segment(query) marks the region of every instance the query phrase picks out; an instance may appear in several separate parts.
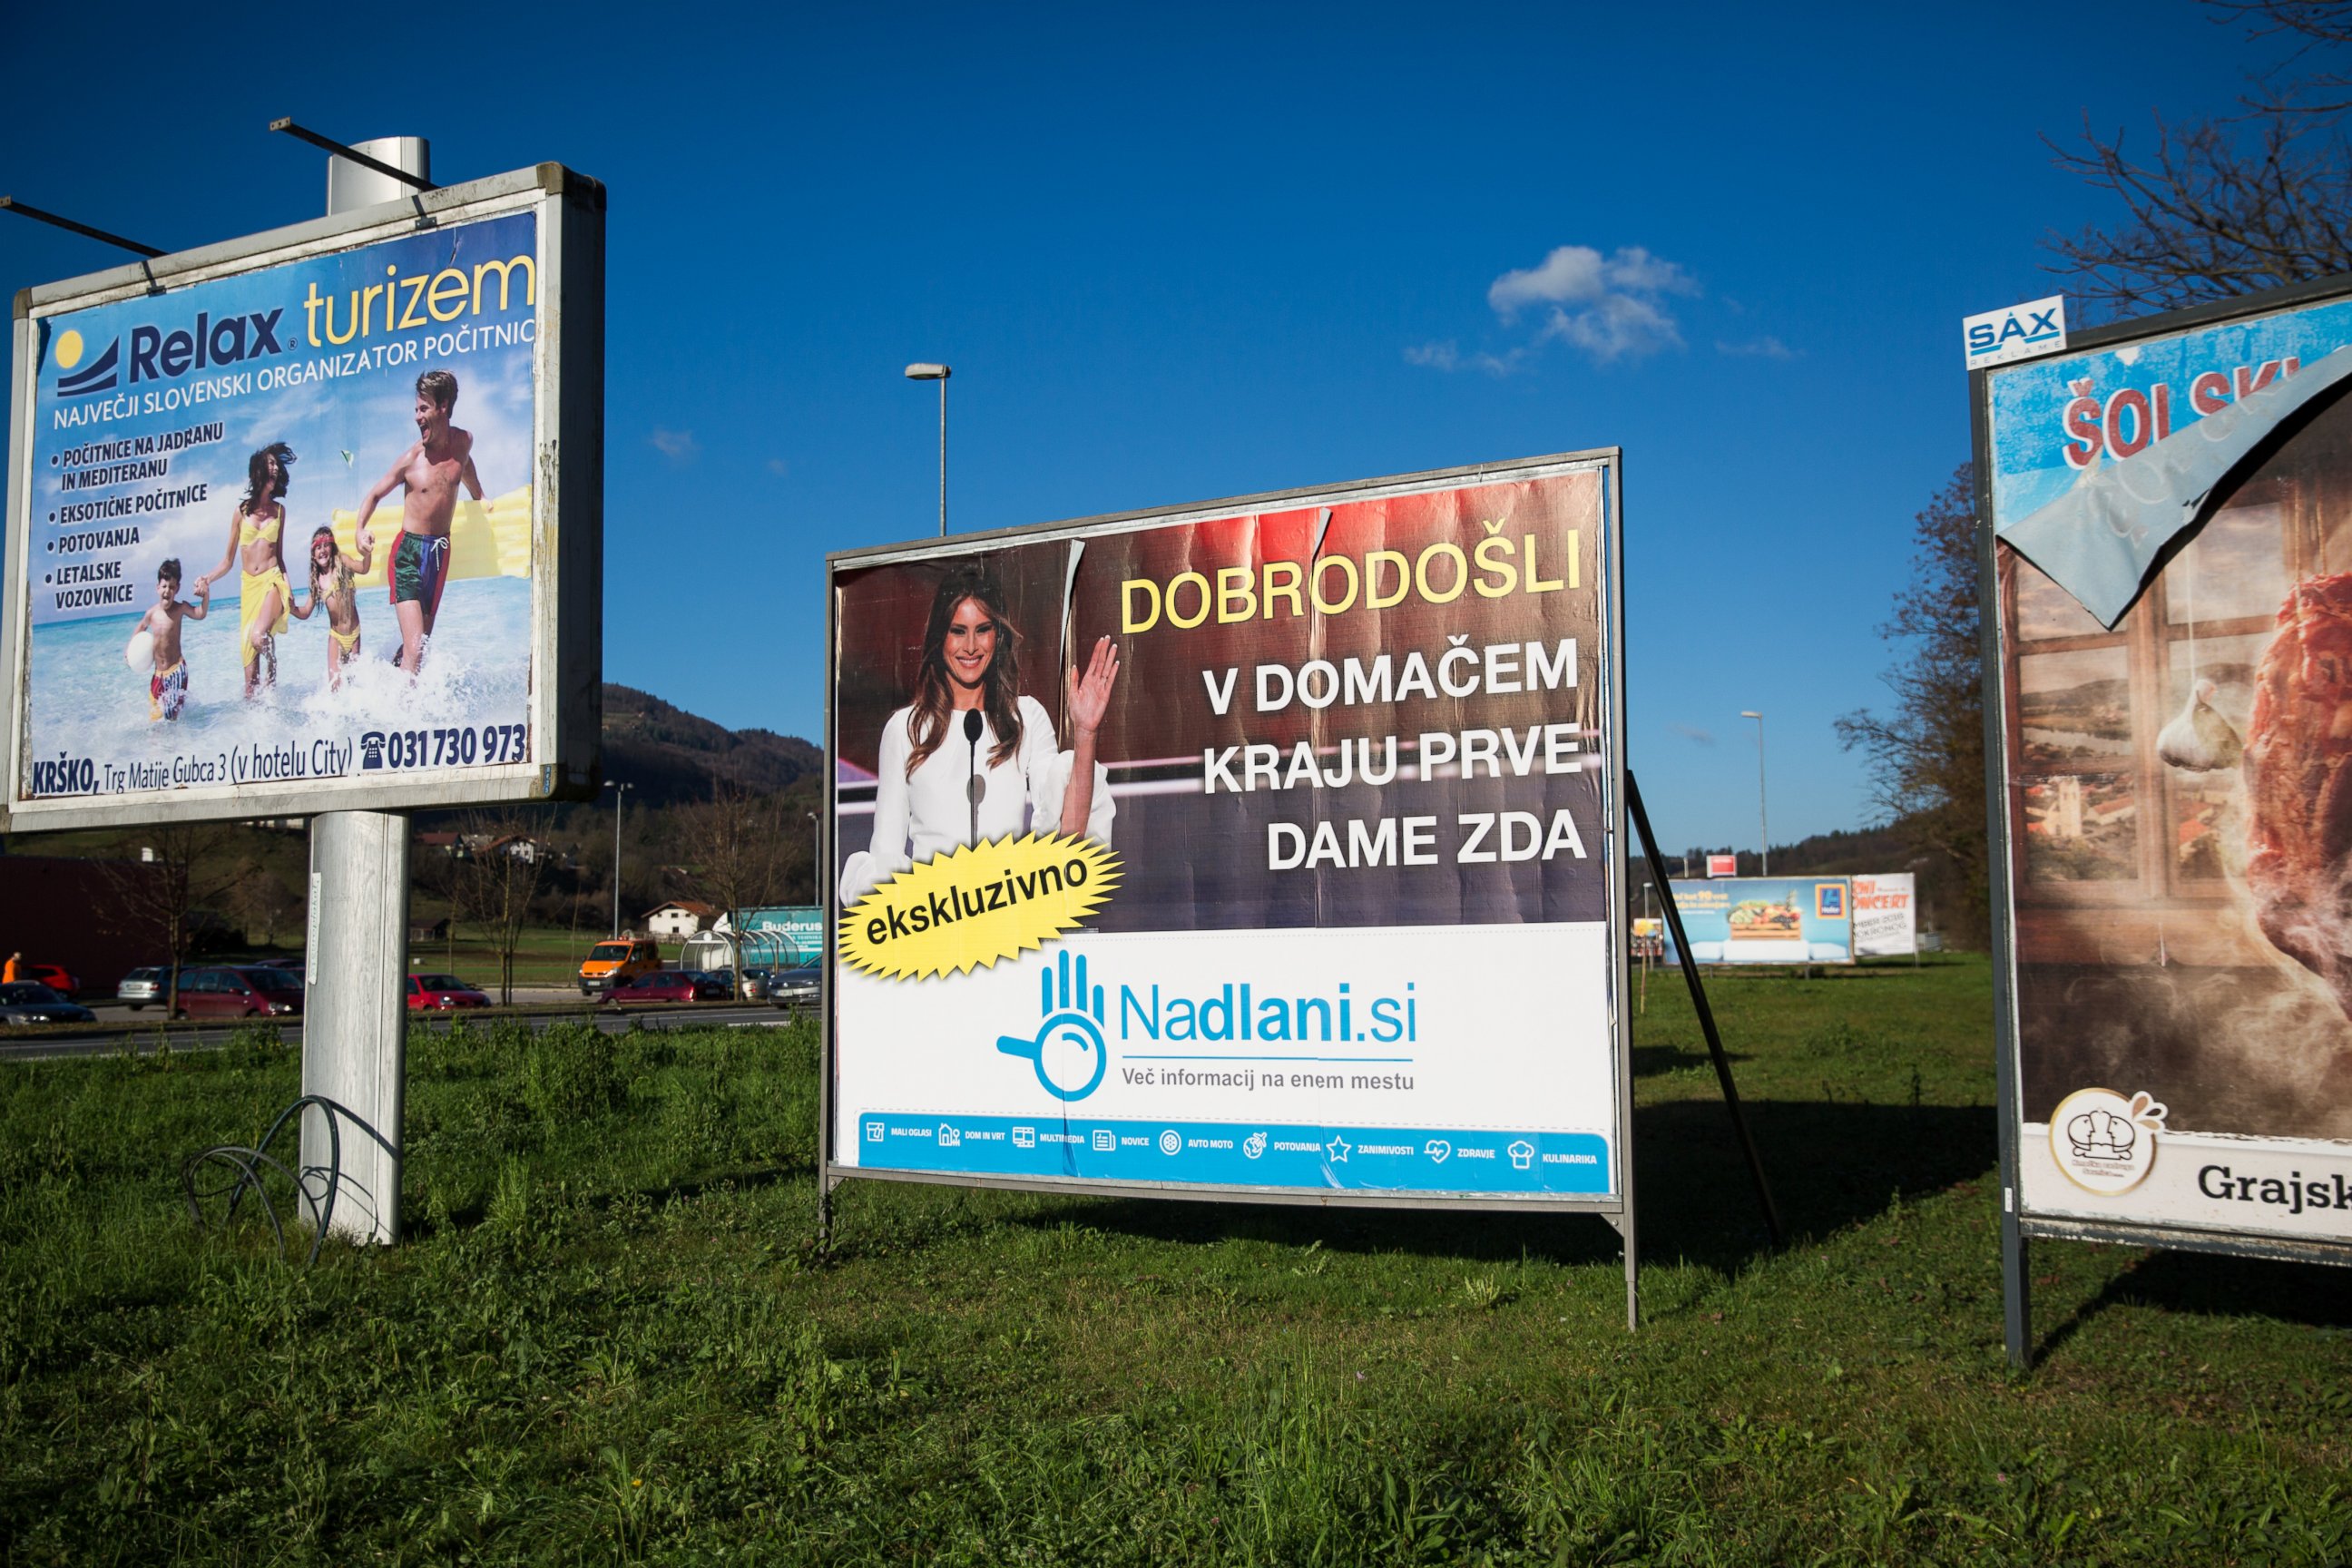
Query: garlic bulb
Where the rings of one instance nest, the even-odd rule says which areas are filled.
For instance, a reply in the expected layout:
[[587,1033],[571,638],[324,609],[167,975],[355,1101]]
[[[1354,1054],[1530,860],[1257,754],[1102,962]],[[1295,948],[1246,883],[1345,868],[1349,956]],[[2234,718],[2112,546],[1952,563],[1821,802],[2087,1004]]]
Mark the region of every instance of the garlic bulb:
[[2166,763],[2187,772],[2211,772],[2237,766],[2242,753],[2242,740],[2229,721],[2210,705],[2217,688],[2211,680],[2198,680],[2188,706],[2158,732],[2158,753]]

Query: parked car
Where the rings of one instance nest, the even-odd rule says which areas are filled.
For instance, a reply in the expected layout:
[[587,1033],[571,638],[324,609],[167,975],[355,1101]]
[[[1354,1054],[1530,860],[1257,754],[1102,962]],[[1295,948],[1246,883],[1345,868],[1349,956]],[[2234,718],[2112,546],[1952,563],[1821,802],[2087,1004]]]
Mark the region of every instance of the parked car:
[[238,1018],[300,1014],[304,990],[299,977],[287,971],[254,966],[250,967],[192,967],[183,972],[179,994],[179,1015],[192,1018],[225,1017]]
[[639,974],[608,993],[607,1001],[617,1005],[659,1003],[690,1003],[703,999],[709,989],[709,983],[695,971],[656,971]]
[[796,968],[772,972],[768,979],[766,995],[769,1000],[782,1007],[814,1007],[820,997],[820,969],[814,965],[804,965]]
[[407,978],[407,1005],[411,1010],[475,1008],[488,1006],[489,1000],[485,993],[453,975],[431,973],[411,973]]
[[291,972],[299,974],[307,972],[307,960],[305,956],[299,955],[290,957],[282,957],[267,960],[247,967],[256,967]]
[[650,939],[623,937],[597,943],[578,971],[578,983],[583,994],[593,998],[642,975],[661,971],[658,945]]
[[115,999],[137,1011],[151,1004],[159,1004],[167,1000],[169,972],[165,967],[155,966],[135,969],[126,973],[119,983]]
[[36,982],[0,983],[0,1023],[12,1024],[42,1023],[84,1023],[96,1021],[92,1011],[68,1000],[50,986]]
[[79,991],[79,979],[60,965],[20,960],[16,966],[16,982],[44,984],[58,994],[60,1000],[68,1000]]

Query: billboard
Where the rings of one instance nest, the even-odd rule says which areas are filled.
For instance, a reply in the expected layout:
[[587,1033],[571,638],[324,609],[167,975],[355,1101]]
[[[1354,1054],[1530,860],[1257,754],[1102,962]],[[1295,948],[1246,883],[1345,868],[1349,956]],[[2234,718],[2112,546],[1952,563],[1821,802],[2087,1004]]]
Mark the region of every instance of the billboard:
[[1597,453],[1298,491],[832,558],[831,799],[838,912],[828,996],[828,1172],[1092,1191],[1622,1210],[1627,1150],[1618,551],[1614,453]]
[[1994,747],[1990,772],[2005,1182],[2023,1232],[2340,1258],[2352,1240],[2352,902],[2347,879],[2346,709],[2352,689],[2352,405],[2336,395],[2352,363],[2352,302],[2340,284],[2075,334],[2063,352],[1977,376],[1978,490],[1998,649],[1984,672]]
[[[1853,962],[1853,890],[1848,878],[1740,878],[1669,882],[1696,962],[1707,964],[1783,964],[1843,963]],[[1674,955],[1670,928],[1666,950]]]
[[1914,955],[1919,951],[1916,924],[1916,892],[1915,873],[1860,876],[1852,877],[1854,956],[1861,957]]
[[759,908],[740,911],[733,927],[741,935],[745,963],[774,963],[792,967],[821,963],[825,951],[825,923],[824,908],[813,905]]
[[1711,879],[1732,878],[1738,876],[1737,857],[1732,854],[1711,854],[1706,855],[1706,876]]
[[600,629],[602,186],[549,165],[30,291],[16,302],[6,552],[5,814],[18,829],[532,798],[593,788]]

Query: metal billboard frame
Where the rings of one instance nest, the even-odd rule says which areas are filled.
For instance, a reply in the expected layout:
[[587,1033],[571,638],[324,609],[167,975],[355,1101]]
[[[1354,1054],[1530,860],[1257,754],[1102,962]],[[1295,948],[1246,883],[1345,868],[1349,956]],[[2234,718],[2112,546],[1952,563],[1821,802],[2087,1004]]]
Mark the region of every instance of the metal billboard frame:
[[1993,968],[2005,1346],[2011,1364],[2023,1369],[2032,1359],[2028,1244],[2032,1237],[2150,1247],[2269,1259],[2352,1266],[2352,1243],[2127,1220],[2024,1213],[2021,1175],[2023,1114],[2017,1007],[2014,851],[2016,833],[2010,813],[2005,715],[2008,694],[1992,498],[1991,381],[2007,372],[2088,350],[2096,351],[2352,297],[2352,274],[2339,276],[2072,332],[2062,352],[1969,370],[1972,483],[1976,495],[1980,677],[1984,697],[1990,931]]
[[1616,1083],[1618,1192],[1607,1198],[1303,1190],[1288,1188],[992,1176],[845,1165],[835,1161],[833,1094],[836,1047],[835,979],[840,915],[829,882],[824,890],[825,944],[822,978],[819,1177],[821,1240],[829,1241],[832,1192],[845,1181],[859,1178],[1074,1195],[1275,1204],[1300,1206],[1589,1214],[1605,1219],[1624,1239],[1629,1327],[1636,1313],[1636,1248],[1626,872],[1627,838],[1622,591],[1622,448],[1605,447],[1498,463],[1480,464],[1216,500],[829,553],[824,582],[826,769],[822,828],[826,866],[836,864],[838,618],[835,577],[842,571],[946,557],[1011,544],[1129,532],[1245,513],[1576,472],[1601,472],[1608,556],[1600,578],[1606,645],[1601,651],[1611,744],[1602,813],[1610,969],[1608,982]]
[[[0,653],[0,831],[40,831],[315,815],[322,811],[431,809],[523,801],[593,798],[601,762],[605,186],[557,163],[542,164],[20,291],[15,299],[6,501],[6,572],[0,583],[11,616]],[[37,334],[43,321],[68,311],[163,293],[446,226],[527,211],[538,214],[541,319],[534,404],[531,754],[526,763],[472,768],[461,774],[257,784],[110,796],[19,798],[28,760],[31,535]]]

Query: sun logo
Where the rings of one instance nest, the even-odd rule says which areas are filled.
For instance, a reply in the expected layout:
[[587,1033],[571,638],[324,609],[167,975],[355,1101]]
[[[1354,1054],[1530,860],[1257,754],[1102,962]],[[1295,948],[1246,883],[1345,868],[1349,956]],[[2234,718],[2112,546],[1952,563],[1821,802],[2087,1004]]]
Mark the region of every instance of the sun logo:
[[83,341],[78,331],[68,329],[61,333],[56,342],[56,361],[60,369],[73,369],[80,361],[84,347]]

